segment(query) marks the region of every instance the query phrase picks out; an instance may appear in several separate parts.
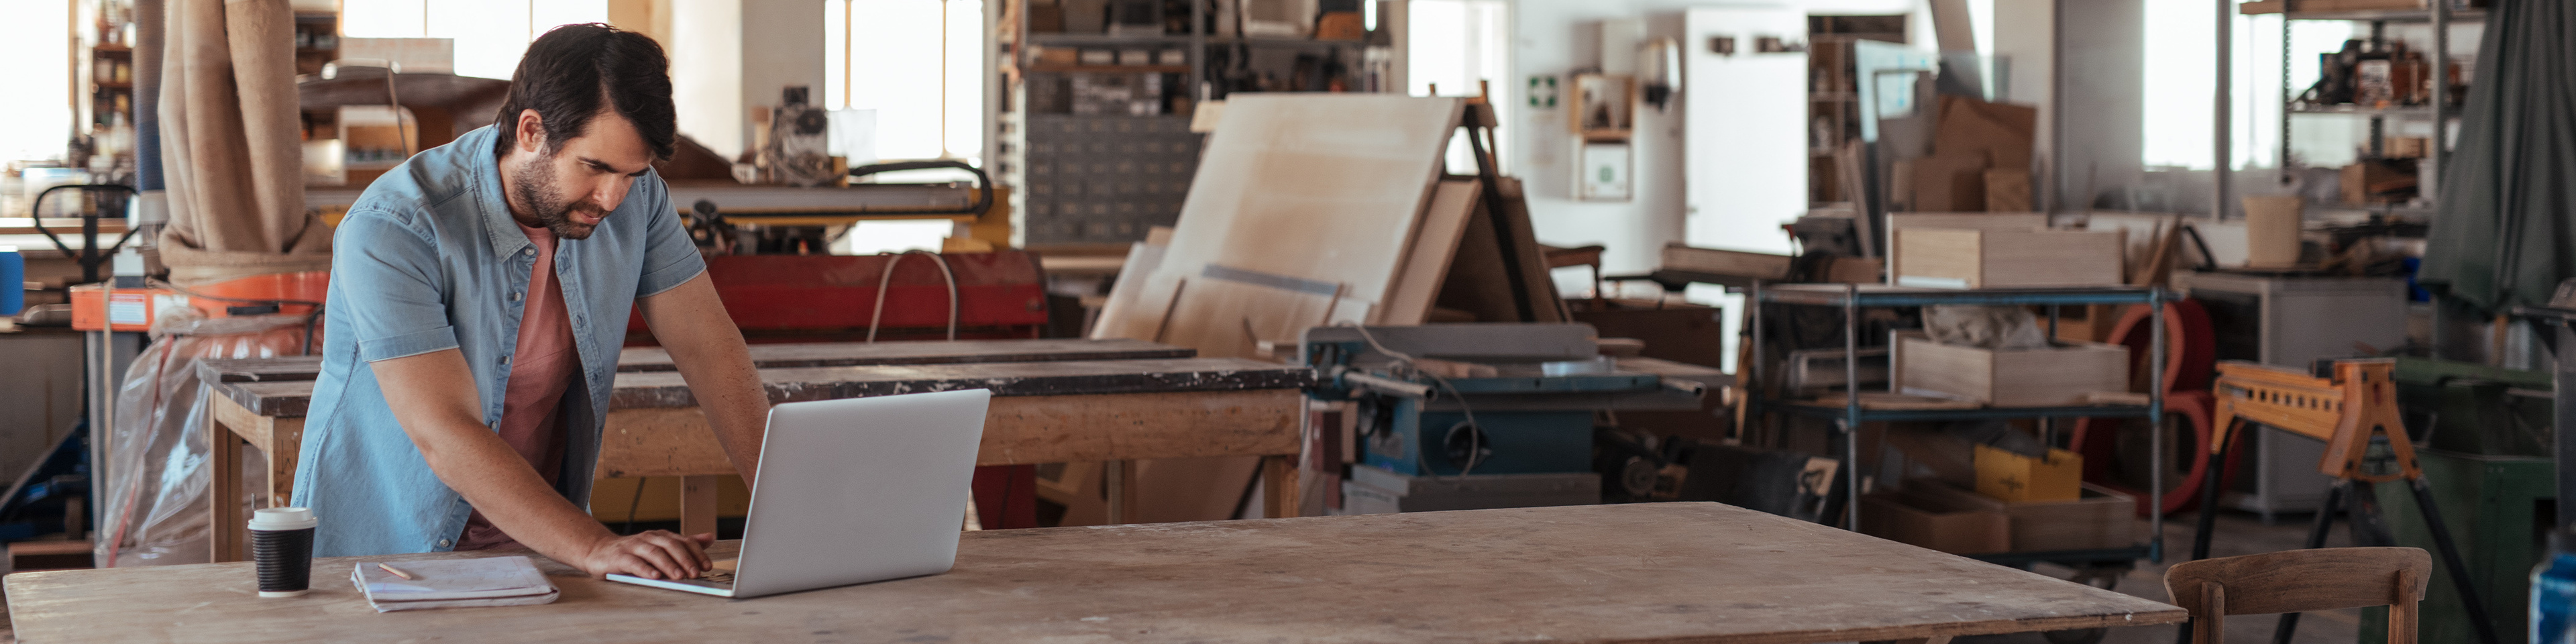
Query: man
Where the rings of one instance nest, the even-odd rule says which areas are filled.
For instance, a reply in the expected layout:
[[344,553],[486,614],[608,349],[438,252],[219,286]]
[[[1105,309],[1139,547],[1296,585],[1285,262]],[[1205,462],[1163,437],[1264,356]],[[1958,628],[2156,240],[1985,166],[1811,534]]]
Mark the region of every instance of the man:
[[724,311],[651,163],[673,153],[676,129],[665,56],[650,38],[602,25],[571,25],[552,30],[529,45],[494,124],[417,155],[370,185],[337,229],[323,370],[316,384],[297,470],[294,502],[318,513],[317,556],[526,547],[599,577],[613,572],[664,579],[694,577],[711,565],[702,549],[714,535],[613,534],[585,511],[607,403],[631,307],[637,307],[688,383],[731,459],[748,481],[755,469],[768,404],[737,329]]

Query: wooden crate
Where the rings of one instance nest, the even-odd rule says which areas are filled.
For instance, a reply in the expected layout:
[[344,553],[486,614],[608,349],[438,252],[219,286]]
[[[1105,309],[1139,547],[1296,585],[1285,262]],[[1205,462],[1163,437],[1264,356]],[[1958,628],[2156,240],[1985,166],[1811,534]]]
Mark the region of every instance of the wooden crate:
[[1942,345],[1919,332],[1899,334],[1892,364],[1894,392],[1958,397],[1998,407],[2038,407],[2088,404],[2088,395],[2097,392],[2128,392],[2129,357],[2127,348],[2103,343],[2058,341],[2053,348],[2011,351],[1998,351],[1975,347]]
[[2137,504],[2133,497],[2091,484],[2083,485],[2083,497],[2071,501],[2007,502],[1931,479],[1909,479],[1904,492],[1944,507],[1995,512],[2007,518],[2010,551],[2021,552],[2126,548],[2137,544]]
[[2010,548],[2010,522],[2006,515],[1984,503],[1964,501],[1954,498],[1913,494],[1910,490],[1883,490],[1867,493],[1861,499],[1861,530],[1865,534],[1938,551],[1956,554],[1974,554],[2004,552]]
[[2117,231],[2004,230],[1933,228],[1897,228],[1893,230],[1896,283],[1901,286],[1944,288],[1987,288],[2117,286],[2122,284],[2123,234]]

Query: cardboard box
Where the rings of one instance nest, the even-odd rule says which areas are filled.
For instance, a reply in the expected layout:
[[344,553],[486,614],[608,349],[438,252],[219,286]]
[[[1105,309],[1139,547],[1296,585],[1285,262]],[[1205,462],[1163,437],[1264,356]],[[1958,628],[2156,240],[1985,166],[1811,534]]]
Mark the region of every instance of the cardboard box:
[[1914,159],[1909,166],[1911,177],[1908,204],[1911,210],[1938,212],[1982,211],[1986,209],[1985,183],[1982,174],[1989,164],[1985,154],[1979,152],[1961,154],[1945,153]]
[[2035,552],[2124,548],[2135,546],[2138,542],[2137,503],[2134,497],[2089,484],[2082,486],[2082,498],[2069,501],[2010,503],[1928,479],[1917,479],[1906,482],[1906,492],[1920,498],[1933,498],[1949,507],[1973,508],[2002,514],[2007,518],[2008,549],[2013,552]]
[[1938,288],[1990,288],[2100,286],[2122,286],[2123,236],[2119,231],[1989,230],[1926,228],[1894,228],[1893,257],[1897,285]]
[[2032,167],[2038,109],[2034,106],[2004,103],[1992,103],[1961,96],[1943,95],[1939,101],[1939,112],[1932,149],[1935,155],[1964,155],[1984,157],[1988,162],[1984,167],[2027,170]]
[[1861,497],[1860,529],[1865,534],[1938,551],[1956,554],[1974,554],[2004,552],[2011,549],[2009,517],[1986,504],[1957,499],[1916,495],[1907,490],[1878,490]]
[[2028,169],[1999,167],[1986,169],[1983,174],[1986,211],[1999,213],[2026,212],[2033,209],[2033,193],[2032,174]]
[[2043,349],[2000,351],[1970,346],[1941,345],[1919,332],[1899,334],[1893,364],[1894,390],[1903,394],[1957,397],[1999,407],[2026,407],[2084,405],[2093,392],[2124,392],[2129,390],[2129,352],[2125,347],[2099,343],[2058,341],[2056,346]]
[[2073,501],[2081,498],[2082,459],[2080,455],[2064,449],[2051,448],[2045,458],[2034,458],[1985,445],[1976,445],[1974,455],[1974,464],[1976,471],[1976,492],[2008,502],[2059,501]]
[[2365,160],[2346,166],[2342,170],[2340,184],[2342,196],[2348,206],[2380,202],[2403,201],[2412,198],[2416,193],[2416,177],[2386,162]]

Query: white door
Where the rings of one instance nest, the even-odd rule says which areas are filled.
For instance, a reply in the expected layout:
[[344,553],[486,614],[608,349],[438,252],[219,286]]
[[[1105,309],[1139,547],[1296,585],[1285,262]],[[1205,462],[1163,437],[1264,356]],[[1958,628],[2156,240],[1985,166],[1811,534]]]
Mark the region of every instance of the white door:
[[[1766,53],[1759,51],[1763,39],[1772,38],[1789,45],[1804,45],[1807,29],[1805,12],[1785,7],[1691,8],[1686,14],[1685,106],[1686,241],[1693,246],[1780,253],[1790,251],[1789,237],[1779,227],[1808,210],[1808,62],[1801,46],[1798,52]],[[1732,38],[1733,54],[1717,53],[1712,41]]]

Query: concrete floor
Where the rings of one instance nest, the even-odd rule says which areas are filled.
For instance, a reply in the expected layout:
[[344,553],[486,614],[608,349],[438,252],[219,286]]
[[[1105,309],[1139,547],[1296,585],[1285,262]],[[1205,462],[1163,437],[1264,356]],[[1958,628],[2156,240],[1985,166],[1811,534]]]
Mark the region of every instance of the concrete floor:
[[[2228,512],[2219,516],[2217,537],[2213,541],[2213,556],[2232,556],[2298,548],[2303,544],[2309,524],[2306,517],[2286,516],[2276,525],[2264,525],[2251,514]],[[2168,599],[2162,584],[2164,570],[2181,556],[2188,556],[2194,517],[2188,514],[2169,519],[2165,529],[2168,551],[2178,556],[2168,557],[2168,564],[2141,564],[2118,581],[2115,591],[2162,602]],[[2341,644],[2358,641],[2359,613],[2358,609],[2308,615],[2302,620],[2295,642],[2303,644]],[[2111,629],[2102,641],[2106,644],[2175,644],[2176,628],[2169,625]],[[2257,617],[2231,619],[2227,637],[2238,642],[2270,642],[2275,620]],[[2048,644],[2039,633],[1959,638],[1953,644]],[[0,644],[15,643],[5,609],[5,598],[0,598]],[[2036,572],[2062,578],[2072,574],[2069,569],[2044,565]],[[2348,537],[2339,530],[2328,540],[2328,547],[2345,545]]]

